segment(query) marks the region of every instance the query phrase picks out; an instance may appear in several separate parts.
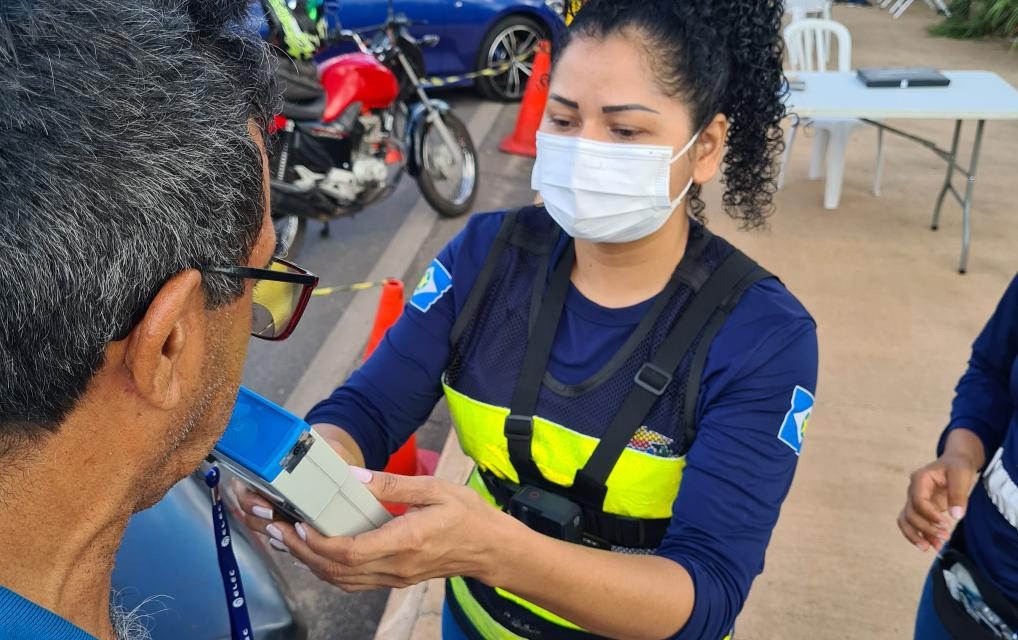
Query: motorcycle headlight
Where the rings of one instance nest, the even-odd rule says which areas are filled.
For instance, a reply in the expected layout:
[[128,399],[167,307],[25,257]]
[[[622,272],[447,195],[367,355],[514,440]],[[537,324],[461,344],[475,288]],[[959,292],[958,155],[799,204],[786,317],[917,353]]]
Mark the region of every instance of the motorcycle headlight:
[[563,16],[565,12],[565,0],[545,0],[546,7],[548,7],[560,16]]

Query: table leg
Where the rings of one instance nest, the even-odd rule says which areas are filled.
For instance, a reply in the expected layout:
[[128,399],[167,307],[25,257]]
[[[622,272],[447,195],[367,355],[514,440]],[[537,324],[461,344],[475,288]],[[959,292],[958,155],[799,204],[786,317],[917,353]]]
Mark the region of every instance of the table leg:
[[977,125],[976,134],[969,169],[963,207],[963,244],[959,270],[960,274],[966,274],[971,236],[971,217],[972,201],[980,152],[985,124],[985,120],[980,120]]
[[836,125],[830,129],[827,151],[825,192],[824,197],[824,208],[830,210],[837,209],[839,205],[844,176],[845,155],[850,129],[850,125]]
[[953,175],[956,162],[961,130],[963,122],[958,120],[955,126],[946,177],[941,191],[938,197],[934,210],[931,226],[931,230],[938,231],[941,211],[945,197],[952,186]]
[[815,128],[815,135],[809,168],[808,176],[810,180],[815,180],[823,176],[826,170],[825,168],[830,139],[830,130],[822,128]]

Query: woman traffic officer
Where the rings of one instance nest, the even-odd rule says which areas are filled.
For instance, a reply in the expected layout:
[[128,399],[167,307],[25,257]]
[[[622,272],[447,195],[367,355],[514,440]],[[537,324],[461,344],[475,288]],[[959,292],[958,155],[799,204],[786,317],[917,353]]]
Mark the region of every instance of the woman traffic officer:
[[[796,466],[816,383],[817,347],[814,320],[779,281],[704,226],[700,187],[724,172],[724,210],[752,229],[770,214],[783,117],[780,25],[783,5],[775,0],[590,0],[577,15],[554,63],[532,182],[546,205],[476,216],[431,264],[398,323],[352,379],[312,410],[307,419],[353,464],[378,470],[446,396],[462,448],[478,464],[466,488],[429,478],[407,478],[356,470],[379,499],[414,505],[406,515],[357,538],[326,538],[309,528],[248,516],[249,525],[276,538],[320,577],[348,591],[405,586],[435,577],[448,578],[443,638],[723,638],[729,633],[757,574]],[[246,513],[272,516],[266,503],[249,493],[241,498]]]

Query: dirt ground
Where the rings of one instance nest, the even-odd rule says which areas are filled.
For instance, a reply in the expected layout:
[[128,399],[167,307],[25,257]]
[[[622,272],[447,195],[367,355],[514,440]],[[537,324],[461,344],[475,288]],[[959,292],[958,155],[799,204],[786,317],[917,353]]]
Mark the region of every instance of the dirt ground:
[[[976,185],[972,251],[968,275],[957,274],[961,237],[961,211],[952,201],[946,202],[939,233],[929,231],[930,215],[946,169],[941,159],[911,142],[888,135],[882,196],[870,194],[876,155],[876,130],[861,127],[850,139],[841,206],[833,212],[822,209],[823,182],[806,178],[813,133],[800,134],[769,230],[742,233],[720,212],[720,186],[714,185],[705,193],[712,230],[727,237],[781,278],[817,318],[821,358],[817,408],[809,425],[799,469],[768,552],[765,573],[757,580],[737,627],[737,640],[911,639],[916,602],[932,556],[918,552],[903,539],[895,525],[910,471],[933,459],[936,440],[947,419],[954,384],[963,371],[970,345],[1018,268],[1018,213],[1013,205],[1018,121],[989,123]],[[897,22],[878,8],[835,7],[834,18],[849,27],[853,37],[853,67],[927,64],[944,69],[991,69],[1018,87],[1018,55],[1001,42],[955,41],[929,37],[925,28],[939,19],[919,1]],[[440,637],[441,584],[437,583],[395,593],[376,638],[430,640]],[[888,122],[949,146],[954,123],[945,121]],[[464,474],[469,466],[453,451],[443,459],[449,478]],[[966,160],[975,126],[970,124],[961,137]]]
[[[878,199],[869,192],[875,164],[876,131],[859,128],[850,140],[843,197],[838,211],[822,209],[823,183],[806,178],[812,140],[800,135],[770,229],[762,233],[740,233],[721,215],[713,215],[712,226],[778,275],[815,316],[819,328],[821,360],[817,408],[809,425],[798,473],[768,552],[765,572],[757,581],[738,625],[738,640],[911,639],[915,608],[931,555],[919,553],[902,538],[895,525],[910,471],[929,461],[948,414],[954,384],[964,369],[970,345],[1018,268],[1018,213],[1015,209],[1015,148],[1018,143],[1018,122],[990,122],[976,184],[971,264],[967,275],[956,274],[961,235],[961,210],[949,199],[937,234],[929,230],[930,214],[944,174],[944,164],[930,152],[906,140],[889,136],[882,194]],[[938,19],[918,1],[898,22],[876,8],[835,7],[835,19],[849,27],[853,37],[853,67],[929,64],[944,69],[987,69],[1018,86],[1018,55],[1001,42],[954,41],[927,36],[925,28]],[[891,122],[949,147],[951,122]],[[975,126],[969,124],[961,139],[966,159]]]

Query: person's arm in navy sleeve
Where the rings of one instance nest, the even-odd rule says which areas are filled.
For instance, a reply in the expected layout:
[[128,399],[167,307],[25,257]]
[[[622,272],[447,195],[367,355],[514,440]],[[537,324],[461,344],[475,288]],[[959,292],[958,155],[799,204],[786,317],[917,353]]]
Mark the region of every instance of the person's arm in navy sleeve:
[[[418,427],[426,421],[441,395],[440,377],[446,366],[449,354],[449,336],[455,316],[453,293],[450,289],[425,313],[408,304],[399,320],[385,335],[374,352],[344,385],[334,391],[329,398],[316,405],[305,418],[310,425],[335,425],[347,433],[359,447],[368,468],[379,469],[385,465],[390,455],[402,445]],[[447,269],[452,269],[455,247],[450,244],[436,258]]]
[[[691,617],[676,638],[720,639],[729,632],[746,599],[754,578],[763,570],[765,552],[795,471],[804,428],[813,404],[818,362],[816,327],[804,311],[797,317],[762,319],[739,313],[737,309],[711,347],[699,409],[698,435],[687,456],[687,464],[668,533],[657,554],[676,561],[691,575],[696,596]],[[752,309],[757,290],[750,290],[743,301]],[[781,286],[776,283],[763,283],[768,287]]]
[[[413,295],[398,322],[388,331],[370,358],[340,387],[308,413],[306,420],[328,436],[328,426],[337,427],[357,445],[368,468],[377,469],[383,468],[389,457],[426,421],[442,393],[441,377],[447,365],[450,352],[450,334],[459,309],[464,303],[503,217],[498,213],[474,217],[465,229],[446,246],[429,268],[443,270],[448,276],[448,290],[441,275],[434,280],[436,297]],[[340,436],[340,444],[347,444]]]
[[987,325],[974,343],[967,370],[958,383],[950,421],[938,445],[938,456],[943,453],[948,436],[957,429],[965,429],[974,433],[982,443],[984,460],[989,458],[1001,446],[1012,414],[1014,410],[1008,388],[1011,367],[1018,355],[1018,276],[1012,282]]

